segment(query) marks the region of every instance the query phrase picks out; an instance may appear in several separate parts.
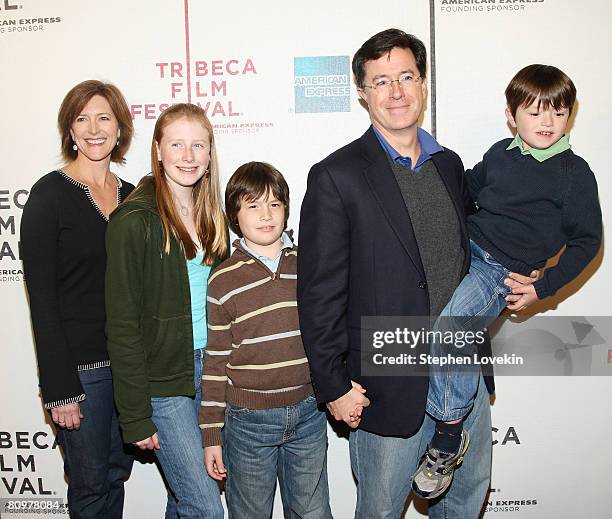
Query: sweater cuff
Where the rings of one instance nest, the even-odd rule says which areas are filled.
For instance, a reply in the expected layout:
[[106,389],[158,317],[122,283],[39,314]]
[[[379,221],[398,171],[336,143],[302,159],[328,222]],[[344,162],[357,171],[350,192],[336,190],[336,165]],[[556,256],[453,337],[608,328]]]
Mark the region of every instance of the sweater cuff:
[[49,410],[50,409],[70,404],[74,403],[78,403],[84,401],[86,397],[85,393],[80,394],[80,395],[50,402],[44,404],[45,409]]
[[[202,429],[203,447],[219,446],[223,446],[222,440],[221,427],[210,427],[208,428]],[[199,426],[202,427],[202,425]]]
[[537,295],[540,300],[555,294],[550,292],[544,277],[543,279],[537,280],[533,285]]

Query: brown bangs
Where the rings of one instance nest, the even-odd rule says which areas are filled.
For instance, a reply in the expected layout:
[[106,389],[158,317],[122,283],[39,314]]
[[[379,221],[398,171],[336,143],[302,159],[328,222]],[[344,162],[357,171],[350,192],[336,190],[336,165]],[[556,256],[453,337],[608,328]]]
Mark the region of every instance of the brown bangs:
[[519,106],[528,107],[537,99],[538,103],[537,108],[546,110],[552,106],[556,111],[567,107],[571,114],[576,98],[576,89],[571,79],[562,71],[554,66],[535,64],[521,69],[512,79],[505,92],[507,104],[514,117]]
[[238,224],[237,217],[242,201],[252,202],[270,193],[285,206],[285,226],[289,215],[289,188],[282,174],[270,164],[262,162],[250,162],[244,164],[237,169],[228,182],[225,195],[225,205],[227,217],[232,231],[242,237]]

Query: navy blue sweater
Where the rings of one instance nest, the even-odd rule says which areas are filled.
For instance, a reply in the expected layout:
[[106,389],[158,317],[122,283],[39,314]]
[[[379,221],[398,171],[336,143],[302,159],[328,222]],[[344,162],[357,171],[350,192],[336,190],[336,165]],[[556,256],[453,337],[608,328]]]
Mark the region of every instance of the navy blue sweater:
[[541,162],[528,155],[522,155],[518,147],[506,150],[512,139],[504,139],[491,147],[484,156],[483,161],[467,172],[468,183],[471,194],[480,209],[467,219],[471,239],[492,255],[509,270],[528,275],[534,269],[542,268],[548,259],[558,253],[562,246],[566,247],[556,266],[546,270],[543,277],[534,284],[539,299],[553,295],[557,290],[575,278],[596,255],[601,242],[602,222],[596,180],[586,161],[568,150]]

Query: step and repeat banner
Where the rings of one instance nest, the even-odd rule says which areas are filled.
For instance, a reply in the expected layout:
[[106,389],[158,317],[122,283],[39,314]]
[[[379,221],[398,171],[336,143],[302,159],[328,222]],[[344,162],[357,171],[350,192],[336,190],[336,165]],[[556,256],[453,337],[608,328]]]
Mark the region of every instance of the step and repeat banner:
[[[36,179],[61,165],[55,117],[63,96],[75,83],[92,78],[114,82],[125,94],[135,122],[135,138],[125,166],[114,169],[120,176],[135,183],[149,171],[150,138],[156,117],[172,103],[189,101],[204,106],[215,128],[223,185],[238,165],[251,160],[269,161],[287,176],[293,203],[288,226],[296,229],[310,165],[362,134],[369,124],[367,111],[361,106],[350,74],[351,55],[370,35],[389,27],[398,27],[419,36],[430,49],[430,96],[422,124],[443,144],[459,152],[467,168],[476,163],[492,143],[511,134],[505,120],[503,90],[516,71],[529,63],[554,64],[570,74],[578,89],[578,103],[570,137],[574,150],[588,161],[598,180],[605,225],[612,220],[606,200],[612,193],[612,183],[606,158],[612,109],[608,86],[612,78],[608,63],[612,48],[605,23],[612,15],[612,7],[606,0],[390,0],[381,6],[365,0],[311,1],[306,3],[169,1],[161,2],[108,0],[102,4],[77,0],[1,0],[0,5],[0,53],[2,116],[0,184],[0,290],[3,340],[0,367],[0,516],[7,519],[46,513],[65,516],[66,485],[55,435],[40,401],[27,298],[19,254],[19,228],[23,206]],[[483,510],[485,518],[607,518],[612,504],[607,482],[612,453],[609,438],[612,420],[608,401],[612,379],[604,377],[509,377],[497,377],[497,392],[493,406],[493,471],[490,494]],[[610,261],[603,250],[580,278],[534,310],[549,315],[605,316],[609,312]],[[165,490],[155,464],[145,460],[136,464],[126,491],[125,516],[131,519],[163,517]],[[329,469],[332,510],[337,519],[353,517],[356,487],[350,471],[347,439],[330,428]],[[425,503],[409,503],[405,518],[425,517]],[[47,502],[60,504],[44,511]],[[277,503],[274,517],[282,517]]]

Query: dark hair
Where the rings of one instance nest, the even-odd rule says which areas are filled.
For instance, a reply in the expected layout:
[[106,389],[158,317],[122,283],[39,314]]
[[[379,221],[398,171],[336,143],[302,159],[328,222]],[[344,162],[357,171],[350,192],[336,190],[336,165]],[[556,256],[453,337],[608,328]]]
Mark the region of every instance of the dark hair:
[[270,164],[263,162],[249,162],[240,166],[234,173],[226,186],[225,199],[225,208],[230,227],[234,233],[241,237],[243,236],[238,225],[237,216],[243,200],[249,202],[254,201],[271,192],[273,196],[285,206],[285,228],[289,215],[289,188],[282,174]]
[[398,29],[391,28],[376,34],[367,40],[359,49],[355,54],[352,61],[352,69],[354,76],[356,85],[360,88],[364,88],[365,72],[365,66],[366,62],[379,59],[382,55],[390,53],[392,49],[396,48],[407,49],[411,50],[414,55],[417,67],[422,78],[426,78],[426,71],[427,51],[422,41],[414,36]]
[[131,114],[124,97],[120,90],[112,84],[96,80],[87,80],[78,84],[68,92],[62,102],[58,115],[58,125],[61,141],[61,154],[65,160],[71,161],[76,159],[78,152],[72,149],[73,143],[70,131],[73,124],[78,116],[89,101],[96,95],[104,97],[108,102],[114,115],[117,119],[120,132],[119,145],[114,147],[111,156],[111,161],[123,164],[133,136],[133,124]]
[[546,111],[551,105],[556,111],[566,107],[571,114],[576,98],[576,89],[574,83],[564,72],[554,66],[538,64],[533,64],[523,68],[513,77],[505,91],[507,105],[513,117],[520,106],[526,107],[532,104],[534,100],[538,98],[538,110],[541,106]]

